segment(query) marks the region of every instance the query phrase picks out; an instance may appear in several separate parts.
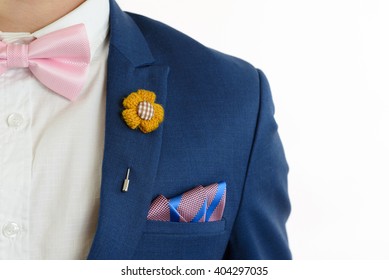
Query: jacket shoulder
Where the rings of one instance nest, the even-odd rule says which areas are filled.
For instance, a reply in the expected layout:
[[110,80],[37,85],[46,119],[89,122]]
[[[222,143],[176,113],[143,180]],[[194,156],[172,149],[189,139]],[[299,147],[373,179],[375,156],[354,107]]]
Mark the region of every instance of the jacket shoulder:
[[163,23],[138,14],[127,13],[134,21],[138,26],[149,45],[151,51],[154,57],[159,63],[169,65],[173,74],[177,71],[184,73],[190,73],[198,78],[205,77],[208,81],[211,77],[217,80],[222,80],[231,81],[232,76],[237,84],[254,84],[258,85],[259,80],[257,70],[249,63],[234,56],[228,55],[205,46],[196,40],[185,34]]

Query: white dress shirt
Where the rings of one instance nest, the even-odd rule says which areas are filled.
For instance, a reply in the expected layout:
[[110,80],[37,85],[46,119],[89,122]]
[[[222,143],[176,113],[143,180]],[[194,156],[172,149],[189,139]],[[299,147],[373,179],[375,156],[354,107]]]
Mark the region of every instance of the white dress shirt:
[[96,230],[99,202],[105,123],[105,105],[106,71],[109,42],[109,0],[88,0],[63,18],[34,33],[0,33],[0,40],[8,43],[17,42],[27,42],[56,30],[80,23],[85,25],[91,49],[91,62],[86,83],[80,96],[72,102],[54,93],[36,80],[27,68],[11,69],[0,76],[0,259],[83,259],[87,257]]

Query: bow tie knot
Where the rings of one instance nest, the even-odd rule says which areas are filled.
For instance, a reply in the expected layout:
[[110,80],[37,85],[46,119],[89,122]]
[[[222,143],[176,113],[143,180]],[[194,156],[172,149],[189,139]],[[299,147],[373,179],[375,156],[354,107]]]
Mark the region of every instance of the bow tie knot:
[[8,44],[7,47],[7,66],[9,69],[16,68],[26,68],[29,66],[28,51],[28,45],[24,44]]
[[5,43],[0,40],[0,76],[9,69],[18,68],[28,68],[35,77],[38,80],[48,88],[70,100],[74,100],[80,93],[86,80],[90,59],[89,42],[84,24],[78,24],[45,35],[34,40],[30,44]]

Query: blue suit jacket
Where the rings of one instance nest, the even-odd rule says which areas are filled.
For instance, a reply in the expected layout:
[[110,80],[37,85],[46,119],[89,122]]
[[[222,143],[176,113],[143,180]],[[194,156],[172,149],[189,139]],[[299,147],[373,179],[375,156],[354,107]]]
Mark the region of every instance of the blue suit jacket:
[[[285,224],[290,212],[290,206],[287,191],[287,178],[288,168],[273,116],[274,110],[268,83],[263,73],[245,62],[210,49],[166,25],[138,15],[125,13],[111,0],[110,31],[110,46],[108,64],[105,142],[98,227],[88,259],[289,259],[291,255],[288,246]],[[146,218],[151,201],[160,193],[169,198],[182,193],[200,184],[206,185],[221,181],[227,181],[227,198],[223,218],[220,222],[198,223],[180,223],[147,221]],[[121,117],[123,97],[139,89],[146,89],[156,92],[158,102],[165,108],[165,120],[157,130],[149,134],[129,129]],[[120,192],[128,166],[131,168],[129,192]]]

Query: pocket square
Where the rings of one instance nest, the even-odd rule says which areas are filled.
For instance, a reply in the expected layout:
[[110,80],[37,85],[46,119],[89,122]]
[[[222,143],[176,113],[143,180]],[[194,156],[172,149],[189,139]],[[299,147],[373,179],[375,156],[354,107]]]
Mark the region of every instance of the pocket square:
[[220,182],[204,187],[200,185],[178,196],[168,199],[165,196],[161,195],[154,199],[150,206],[147,218],[147,220],[174,222],[209,222],[221,220],[224,211],[226,198],[226,182]]

